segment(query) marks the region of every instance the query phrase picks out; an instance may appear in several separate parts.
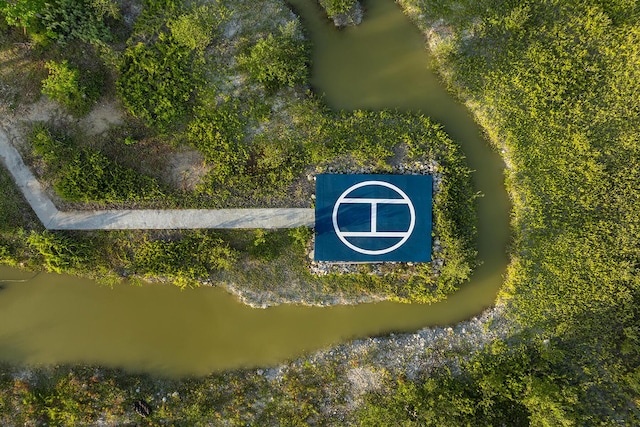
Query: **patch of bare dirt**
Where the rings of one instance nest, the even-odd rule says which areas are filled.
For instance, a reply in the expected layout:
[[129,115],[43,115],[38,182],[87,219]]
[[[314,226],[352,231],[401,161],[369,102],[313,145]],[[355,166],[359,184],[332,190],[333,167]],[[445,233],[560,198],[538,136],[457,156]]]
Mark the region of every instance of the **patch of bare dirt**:
[[82,129],[86,132],[88,136],[93,136],[101,134],[107,131],[113,126],[117,126],[123,124],[123,114],[121,109],[113,102],[104,102],[96,105],[88,115],[81,120]]
[[178,188],[187,191],[191,191],[195,189],[196,185],[200,183],[203,177],[211,171],[212,167],[205,164],[204,159],[201,153],[192,149],[185,149],[172,155],[168,162],[168,166],[170,175],[170,183],[174,185]]
[[[25,131],[31,124],[41,122],[68,123],[72,118],[62,110],[58,104],[43,97],[41,99],[34,103],[19,107],[16,111],[10,112],[10,108],[3,108],[3,113],[6,112],[0,119],[0,124],[7,134],[11,142],[19,149],[25,146]],[[7,107],[5,103],[2,107]]]
[[15,115],[23,122],[43,122],[63,120],[68,118],[68,115],[63,112],[58,103],[52,101],[45,97],[43,97],[38,101],[21,108],[19,112]]

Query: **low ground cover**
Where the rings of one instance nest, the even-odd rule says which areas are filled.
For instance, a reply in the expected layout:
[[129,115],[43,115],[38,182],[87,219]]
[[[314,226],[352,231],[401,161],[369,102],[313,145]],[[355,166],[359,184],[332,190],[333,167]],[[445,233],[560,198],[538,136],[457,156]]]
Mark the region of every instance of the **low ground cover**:
[[31,230],[43,230],[42,226],[20,192],[14,185],[11,176],[4,168],[0,168],[0,261],[11,266],[24,266],[29,257],[28,245],[26,243],[26,238]]

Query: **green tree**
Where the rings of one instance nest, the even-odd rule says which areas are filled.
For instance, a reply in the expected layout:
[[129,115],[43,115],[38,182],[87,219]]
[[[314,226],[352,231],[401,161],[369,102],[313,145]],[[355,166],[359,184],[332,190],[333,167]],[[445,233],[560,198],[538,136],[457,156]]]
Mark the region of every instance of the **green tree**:
[[228,18],[230,11],[220,4],[216,3],[215,5],[210,4],[195,6],[187,12],[169,20],[167,24],[175,41],[180,44],[191,50],[203,51],[213,40],[223,22]]
[[45,0],[4,0],[0,2],[0,12],[4,15],[6,20],[9,25],[22,27],[25,33],[34,29],[38,28],[39,22],[39,14],[45,7]]

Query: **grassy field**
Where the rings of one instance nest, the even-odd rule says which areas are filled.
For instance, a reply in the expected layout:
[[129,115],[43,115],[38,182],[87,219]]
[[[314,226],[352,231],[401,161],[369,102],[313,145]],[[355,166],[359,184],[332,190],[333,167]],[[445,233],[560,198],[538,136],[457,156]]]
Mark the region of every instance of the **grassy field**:
[[514,239],[511,250],[512,260],[500,299],[507,305],[506,316],[521,327],[520,333],[477,354],[457,372],[444,371],[412,382],[397,380],[393,394],[373,396],[361,414],[368,425],[381,425],[402,420],[407,425],[637,425],[640,399],[638,342],[640,281],[637,267],[639,258],[638,149],[640,114],[636,100],[640,92],[639,5],[625,2],[530,1],[515,3],[492,1],[439,2],[402,0],[407,13],[430,35],[437,62],[449,86],[468,104],[509,164],[507,183],[513,202]]

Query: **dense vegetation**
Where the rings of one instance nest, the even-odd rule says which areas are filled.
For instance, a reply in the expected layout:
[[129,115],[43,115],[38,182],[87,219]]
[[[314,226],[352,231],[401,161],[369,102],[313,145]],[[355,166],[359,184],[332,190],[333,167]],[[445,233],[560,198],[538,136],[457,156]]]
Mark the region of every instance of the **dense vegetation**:
[[638,349],[640,278],[638,270],[640,210],[638,200],[640,120],[637,98],[640,88],[639,6],[634,2],[525,1],[516,3],[492,1],[455,2],[406,1],[404,6],[433,20],[440,18],[451,24],[456,36],[445,38],[435,51],[451,86],[468,99],[499,149],[504,149],[511,168],[507,182],[514,201],[512,260],[502,298],[508,306],[507,314],[525,332],[508,340],[505,347],[476,354],[455,373],[444,372],[417,382],[396,381],[391,395],[373,396],[361,415],[368,423],[384,426],[389,419],[409,425],[463,425],[470,424],[497,425],[633,425],[638,423],[640,360]]
[[17,267],[22,261],[28,259],[30,255],[26,241],[29,231],[33,229],[42,229],[42,225],[38,221],[37,217],[33,213],[20,192],[14,184],[10,175],[4,168],[0,168],[0,262]]
[[[286,231],[225,233],[222,246],[243,254],[235,264],[231,253],[218,253],[189,261],[174,255],[189,236],[136,233],[48,233],[29,237],[24,243],[49,270],[95,275],[97,270],[112,280],[113,273],[170,279],[182,287],[211,279],[238,284],[254,293],[288,293],[287,277],[295,271],[301,291],[317,303],[326,295],[377,295],[402,301],[434,302],[446,297],[469,278],[475,264],[475,194],[470,183],[470,172],[457,145],[437,125],[422,115],[387,111],[331,112],[308,88],[309,47],[298,21],[282,3],[255,23],[255,6],[218,2],[144,1],[136,13],[122,12],[113,1],[91,0],[80,13],[69,1],[46,5],[47,14],[37,13],[26,20],[16,20],[24,8],[35,7],[37,2],[3,2],[0,8],[8,24],[23,27],[35,48],[29,54],[32,61],[43,60],[48,76],[42,80],[42,92],[81,119],[102,95],[117,97],[129,113],[122,126],[90,138],[80,126],[60,123],[37,124],[29,134],[30,163],[66,202],[91,202],[93,206],[198,207],[221,208],[229,207],[312,206],[312,175],[326,170],[388,172],[420,163],[436,166],[436,173],[444,177],[434,207],[435,232],[441,249],[437,255],[445,264],[436,268],[429,264],[385,268],[383,276],[371,274],[371,267],[361,266],[356,274],[315,277],[309,273],[305,251],[311,236],[295,237]],[[176,188],[154,153],[190,149],[199,150],[206,172],[188,191]],[[5,43],[25,36],[6,28]],[[34,264],[24,259],[27,253],[17,253],[12,262]],[[151,244],[157,259],[147,254]],[[131,239],[143,246],[133,249]]]
[[79,70],[69,65],[68,61],[65,60],[58,62],[52,60],[44,64],[48,71],[48,77],[42,83],[42,93],[50,98],[57,101],[76,115],[80,115],[87,113],[100,95],[101,85],[100,76],[90,76],[87,80],[87,73],[81,74]]
[[205,50],[212,42],[218,29],[228,14],[228,10],[219,3],[179,7],[175,2],[146,2],[141,16],[137,19],[118,68],[117,88],[121,98],[131,114],[142,119],[150,126],[161,132],[178,127],[195,106],[198,89],[202,90],[205,61]]
[[263,84],[267,90],[274,91],[284,86],[294,87],[306,83],[308,71],[307,66],[307,56],[305,42],[296,36],[298,32],[294,20],[280,28],[277,35],[269,34],[266,38],[262,38],[250,48],[247,54],[241,54],[238,58],[240,67],[248,72],[251,78]]
[[8,24],[21,27],[36,41],[45,45],[52,41],[64,45],[68,42],[78,40],[93,44],[102,44],[111,39],[108,23],[119,17],[119,10],[116,2],[109,0],[56,0],[52,1],[38,0],[9,0],[0,2],[0,10]]
[[358,0],[319,0],[319,4],[324,8],[329,18],[333,18],[341,14],[346,14],[352,10],[356,4]]
[[54,136],[45,126],[37,125],[33,130],[30,138],[33,149],[33,154],[44,161],[47,167],[45,174],[53,184],[57,194],[70,201],[99,202],[112,202],[122,200],[152,200],[161,197],[162,193],[158,184],[153,178],[139,174],[132,169],[124,167],[114,162],[101,153],[88,147],[78,148],[67,135]]
[[[387,377],[385,387],[365,396],[364,404],[348,419],[332,420],[335,424],[374,425],[634,425],[639,423],[640,383],[640,276],[638,270],[640,255],[639,147],[640,111],[637,100],[640,92],[640,5],[631,1],[528,0],[507,2],[496,0],[402,0],[402,4],[425,30],[440,18],[451,27],[433,53],[451,88],[470,104],[498,149],[503,150],[510,167],[507,180],[513,203],[512,261],[501,298],[506,304],[506,315],[519,331],[455,362],[405,378]],[[405,128],[388,125],[399,120],[416,121],[407,128],[438,133],[438,127],[424,126],[424,118],[388,113],[321,113],[312,98],[289,108],[298,127],[294,127],[259,101],[272,90],[257,77],[266,70],[254,73],[255,85],[237,105],[222,96],[215,112],[183,111],[194,146],[201,136],[210,135],[210,162],[223,163],[228,157],[217,157],[218,146],[239,165],[237,169],[208,177],[209,183],[240,181],[245,171],[262,171],[259,179],[281,181],[309,161],[366,164],[372,159],[358,157],[364,148],[382,159],[378,171],[389,167],[390,148],[374,137],[366,147],[350,146],[349,129],[372,135],[401,135]],[[330,416],[319,412],[320,404],[328,399],[327,383],[338,393],[342,390],[330,367],[297,370],[267,394],[262,381],[251,373],[209,378],[185,384],[190,405],[159,404],[163,412],[155,416],[184,420],[185,425],[205,417],[263,424],[302,424],[329,422]],[[50,380],[26,381],[3,373],[1,405],[28,419],[73,423],[92,422],[99,416],[95,396],[117,416],[133,401],[142,378],[107,372],[105,379],[82,386],[92,375],[62,370]],[[216,246],[214,269],[231,259],[241,266],[244,253],[265,261],[254,270],[242,269],[239,274],[277,277],[278,267],[289,258],[278,258],[268,248],[287,248],[298,257],[307,237],[298,232],[258,233],[232,237],[214,234],[209,239],[231,239]],[[37,231],[29,247],[16,238],[21,232],[3,230],[0,254],[31,251],[54,246],[50,235]],[[173,249],[194,240],[142,235],[150,244],[144,249],[173,261]],[[316,148],[305,147],[303,139],[292,139],[306,130],[308,136],[323,130]],[[246,125],[260,123],[265,131],[249,141],[242,136]],[[8,11],[7,22],[34,29],[35,14],[19,20]],[[146,274],[149,267],[130,251],[128,268]],[[374,276],[357,275],[335,280],[357,288],[358,281],[376,281]],[[293,142],[281,146],[268,144],[272,130],[278,130],[279,140]],[[84,253],[81,245],[62,259],[71,263]],[[198,191],[217,198],[216,186],[203,184]],[[211,128],[203,114],[212,114],[225,125]],[[0,212],[9,221],[21,214],[14,208]],[[90,242],[105,242],[113,237],[95,233]],[[150,398],[157,390],[144,385],[141,398]],[[245,399],[253,394],[265,393],[273,400]],[[83,392],[84,411],[72,405]],[[246,43],[245,58],[252,57],[252,43]],[[171,243],[158,249],[158,238]],[[242,418],[259,412],[265,418]],[[219,391],[214,395],[207,392],[209,386]],[[31,391],[29,384],[43,388]]]
[[[334,367],[326,367],[322,374],[310,365],[293,367],[281,373],[279,379],[275,380],[254,372],[232,372],[210,376],[205,378],[159,379],[144,375],[133,376],[119,371],[80,366],[72,367],[54,367],[38,370],[26,376],[6,366],[0,367],[0,423],[5,426],[35,423],[71,427],[104,423],[108,425],[170,425],[187,427],[215,425],[242,426],[252,425],[271,426],[299,426],[326,422],[331,419],[314,405],[320,399],[341,399],[324,386],[338,380]],[[154,409],[146,419],[134,412],[134,403],[141,400],[150,403]],[[269,400],[263,400],[264,396],[270,396]]]

